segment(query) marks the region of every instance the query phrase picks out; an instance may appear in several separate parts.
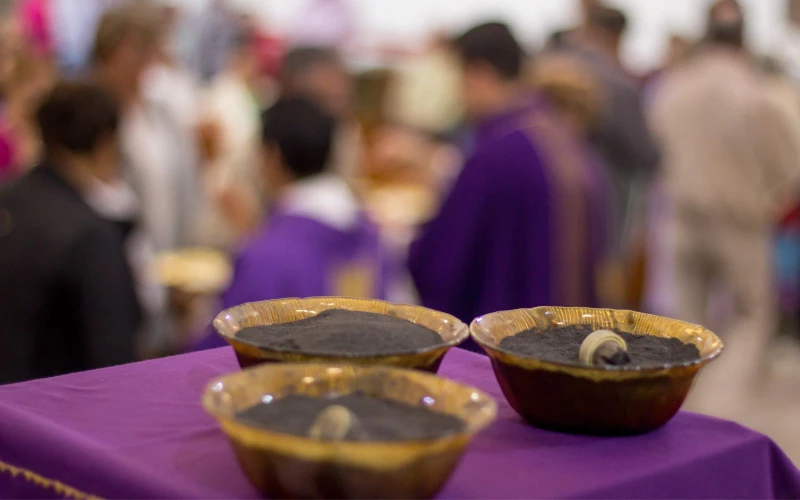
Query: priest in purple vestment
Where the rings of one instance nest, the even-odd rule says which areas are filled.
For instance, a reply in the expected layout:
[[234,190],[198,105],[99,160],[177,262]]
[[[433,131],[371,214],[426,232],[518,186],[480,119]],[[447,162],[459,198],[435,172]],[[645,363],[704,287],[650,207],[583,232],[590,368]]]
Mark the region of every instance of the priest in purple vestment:
[[[236,260],[232,285],[221,297],[225,308],[249,302],[290,297],[331,296],[346,296],[384,299],[386,295],[389,270],[377,230],[365,217],[357,200],[345,181],[338,174],[327,169],[336,122],[314,104],[302,98],[281,99],[263,114],[263,160],[265,177],[275,203],[265,225],[244,248]],[[221,337],[211,332],[194,348],[203,349],[225,345]]]
[[499,23],[489,23],[471,29],[456,41],[455,46],[463,65],[463,84],[467,110],[477,123],[474,149],[435,219],[425,226],[410,250],[409,266],[424,305],[454,315],[466,322],[492,311],[547,305],[595,306],[595,268],[603,248],[603,184],[596,181],[597,171],[585,144],[565,125],[562,118],[544,97],[525,90],[521,80],[526,56],[507,26]]

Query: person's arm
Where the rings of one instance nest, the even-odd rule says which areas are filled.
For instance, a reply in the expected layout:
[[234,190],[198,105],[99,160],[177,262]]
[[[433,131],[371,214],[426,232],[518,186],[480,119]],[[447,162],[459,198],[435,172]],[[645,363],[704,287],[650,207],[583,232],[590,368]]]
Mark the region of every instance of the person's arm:
[[125,256],[122,238],[110,227],[97,226],[72,249],[68,262],[67,268],[75,295],[86,366],[90,368],[97,368],[131,362],[135,359],[134,339],[140,323],[141,315],[130,270]]

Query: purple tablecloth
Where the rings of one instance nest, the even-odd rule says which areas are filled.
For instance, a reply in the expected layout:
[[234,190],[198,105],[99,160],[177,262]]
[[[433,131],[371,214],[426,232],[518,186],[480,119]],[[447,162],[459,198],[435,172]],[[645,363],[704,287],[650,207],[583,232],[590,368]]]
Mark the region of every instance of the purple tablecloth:
[[[148,497],[249,498],[258,496],[240,471],[228,442],[213,420],[201,408],[198,400],[207,382],[214,376],[238,369],[232,350],[227,348],[14,385],[0,387],[0,498],[58,495],[80,497],[82,493],[104,497],[144,498]],[[440,497],[449,498],[601,497],[606,498],[749,498],[800,497],[800,473],[770,439],[733,423],[682,412],[665,427],[649,435],[627,438],[592,438],[547,432],[527,426],[505,402],[485,357],[455,349],[447,357],[440,373],[478,387],[495,396],[500,404],[498,420],[475,440]]]

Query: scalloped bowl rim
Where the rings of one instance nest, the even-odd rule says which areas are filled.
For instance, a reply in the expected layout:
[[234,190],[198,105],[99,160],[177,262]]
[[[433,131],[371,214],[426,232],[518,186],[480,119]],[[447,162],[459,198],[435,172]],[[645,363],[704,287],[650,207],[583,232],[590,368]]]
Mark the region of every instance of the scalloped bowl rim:
[[[469,329],[471,338],[482,347],[490,350],[499,352],[514,358],[527,361],[534,361],[542,364],[542,368],[546,368],[550,365],[555,368],[566,368],[586,373],[606,373],[615,372],[652,374],[672,369],[691,367],[697,365],[704,365],[718,357],[724,349],[724,344],[715,333],[701,326],[679,320],[637,311],[622,309],[614,309],[552,306],[539,306],[531,308],[523,308],[493,312],[481,316],[471,321]],[[481,338],[482,333],[476,333],[479,328],[486,330],[481,323],[487,318],[504,315],[512,312],[533,311],[550,311],[554,309],[580,309],[588,311],[607,311],[660,318],[700,329],[710,336],[718,345],[713,351],[694,360],[681,362],[668,362],[655,366],[640,367],[620,366],[600,368],[592,367],[576,363],[569,363],[547,360],[530,356],[524,356],[509,350],[500,348],[498,343],[488,342]],[[519,333],[532,329],[526,328],[515,333]],[[637,335],[650,335],[640,333]]]
[[312,367],[322,370],[341,368],[346,365],[332,363],[283,363],[279,365],[262,365],[238,372],[222,374],[215,377],[205,386],[201,399],[202,405],[206,412],[217,420],[231,423],[258,435],[259,442],[263,442],[271,436],[278,437],[282,440],[291,440],[301,446],[312,446],[320,448],[334,449],[344,447],[355,450],[362,449],[390,448],[400,445],[414,445],[427,446],[465,437],[470,439],[488,427],[497,418],[498,406],[496,399],[485,391],[458,380],[442,377],[436,375],[402,368],[380,365],[361,366],[353,365],[347,367],[363,371],[412,372],[415,378],[432,378],[439,379],[452,386],[457,386],[478,395],[485,406],[485,413],[477,418],[469,419],[457,417],[465,423],[463,429],[432,438],[385,441],[376,440],[364,441],[327,441],[273,430],[244,422],[219,410],[212,400],[212,394],[220,391],[219,384],[223,387],[227,380],[240,378],[254,371],[286,370],[297,366]]
[[[432,309],[421,306],[408,304],[397,304],[384,300],[339,296],[316,296],[312,297],[289,297],[259,301],[247,302],[225,309],[216,315],[212,323],[216,332],[223,337],[255,348],[262,349],[279,354],[292,354],[310,356],[320,359],[330,359],[330,363],[337,360],[365,358],[378,359],[408,355],[423,354],[444,348],[455,347],[471,336],[470,327],[454,316]],[[234,335],[230,335],[217,326],[218,322],[223,323],[225,318],[230,318],[233,311],[257,304],[262,304],[272,302],[276,303],[293,300],[300,301],[321,301],[326,299],[349,299],[384,304],[389,308],[396,306],[408,307],[430,312],[442,317],[452,324],[455,337],[445,342],[439,333],[434,331],[442,341],[434,345],[410,351],[394,352],[387,354],[366,355],[362,354],[341,354],[319,353],[307,351],[289,351],[263,347],[255,343],[240,339]],[[362,311],[358,309],[349,309],[342,307],[334,307],[330,309],[345,309],[353,311]],[[263,325],[279,324],[281,323],[266,323]],[[399,316],[393,316],[402,319],[406,319]],[[313,315],[321,314],[318,312]]]

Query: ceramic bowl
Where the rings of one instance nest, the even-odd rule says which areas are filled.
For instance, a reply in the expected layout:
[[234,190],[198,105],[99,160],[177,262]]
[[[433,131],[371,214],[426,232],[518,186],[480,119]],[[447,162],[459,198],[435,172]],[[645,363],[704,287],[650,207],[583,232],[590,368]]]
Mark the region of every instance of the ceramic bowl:
[[[537,307],[489,314],[473,321],[470,328],[472,337],[489,355],[497,379],[508,402],[520,415],[537,427],[573,433],[604,435],[640,434],[656,429],[670,420],[682,405],[699,370],[722,353],[723,344],[715,334],[705,328],[676,320],[630,311],[598,309],[551,307]],[[531,329],[546,329],[575,324],[586,324],[595,329],[609,328],[636,334],[675,338],[696,345],[701,357],[691,362],[668,364],[653,368],[618,367],[600,368],[554,362],[517,355],[498,347],[503,338]]]
[[[435,373],[447,351],[469,337],[468,327],[453,316],[418,306],[392,304],[384,301],[341,297],[316,297],[306,299],[290,298],[243,304],[223,311],[217,316],[213,323],[216,330],[235,350],[240,366],[246,367],[265,362],[343,362],[361,365],[386,365],[405,368],[419,369]],[[329,309],[343,309],[383,314],[405,319],[434,331],[442,338],[440,344],[410,352],[376,356],[332,356],[280,351],[257,346],[237,339],[236,332],[247,327],[292,322],[313,316]]]
[[[476,433],[488,425],[496,415],[496,404],[492,398],[477,389],[419,371],[378,366],[366,367],[351,365],[291,364],[285,363],[258,366],[213,380],[207,388],[202,401],[206,410],[216,418],[232,444],[243,471],[260,493],[272,498],[430,498],[440,490],[456,466],[465,448]],[[461,418],[466,424],[462,431],[433,439],[413,441],[369,442],[324,441],[275,432],[235,420],[236,414],[261,402],[274,401],[291,394],[302,394],[314,397],[346,394],[354,391],[431,409]]]

